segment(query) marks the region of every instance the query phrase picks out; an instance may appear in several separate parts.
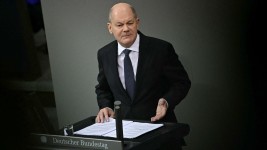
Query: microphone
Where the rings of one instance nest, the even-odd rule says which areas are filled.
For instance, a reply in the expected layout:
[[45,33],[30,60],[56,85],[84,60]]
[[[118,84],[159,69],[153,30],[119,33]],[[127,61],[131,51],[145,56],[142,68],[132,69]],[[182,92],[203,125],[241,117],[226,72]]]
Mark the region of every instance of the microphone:
[[122,143],[122,147],[123,145],[123,128],[122,123],[121,108],[121,101],[115,101],[114,104],[115,113],[116,125],[116,129],[117,139],[121,141]]

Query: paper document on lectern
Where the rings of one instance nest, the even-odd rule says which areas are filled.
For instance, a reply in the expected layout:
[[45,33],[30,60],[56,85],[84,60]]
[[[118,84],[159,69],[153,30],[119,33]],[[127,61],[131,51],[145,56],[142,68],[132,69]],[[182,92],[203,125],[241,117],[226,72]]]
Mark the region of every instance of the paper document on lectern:
[[[109,118],[109,122],[101,123],[96,123],[75,132],[74,133],[74,134],[85,135],[104,136],[108,137],[112,137],[116,138],[116,123],[115,119],[111,118]],[[124,138],[135,138],[150,131],[154,130],[164,125],[162,124],[145,123],[130,121],[124,120],[122,121],[123,125],[123,132]]]

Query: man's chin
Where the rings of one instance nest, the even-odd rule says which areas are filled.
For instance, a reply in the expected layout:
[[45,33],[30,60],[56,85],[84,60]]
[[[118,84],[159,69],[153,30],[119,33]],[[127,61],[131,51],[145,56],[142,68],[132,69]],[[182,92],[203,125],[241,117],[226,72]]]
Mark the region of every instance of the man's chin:
[[129,39],[125,40],[123,40],[120,44],[125,47],[130,47],[131,46],[133,42]]

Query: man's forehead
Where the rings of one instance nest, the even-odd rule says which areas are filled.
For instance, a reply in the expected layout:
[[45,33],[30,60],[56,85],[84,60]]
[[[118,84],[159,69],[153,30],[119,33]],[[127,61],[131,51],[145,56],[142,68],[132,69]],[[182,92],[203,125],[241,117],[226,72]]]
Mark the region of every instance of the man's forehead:
[[123,23],[133,21],[136,19],[132,16],[130,17],[131,16],[123,18],[117,17],[112,17],[111,22],[116,23]]

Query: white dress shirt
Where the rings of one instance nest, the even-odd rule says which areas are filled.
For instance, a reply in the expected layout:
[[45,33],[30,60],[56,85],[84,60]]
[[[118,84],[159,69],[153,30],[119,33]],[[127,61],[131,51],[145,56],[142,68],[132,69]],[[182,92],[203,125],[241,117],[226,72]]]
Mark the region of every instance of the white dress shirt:
[[125,88],[125,84],[124,71],[124,60],[125,54],[122,52],[126,49],[132,50],[131,51],[129,54],[129,56],[131,60],[133,66],[134,76],[136,81],[136,74],[138,61],[139,55],[139,45],[140,37],[138,33],[135,41],[132,45],[131,47],[127,48],[124,47],[118,43],[118,67],[119,77],[121,81],[124,88]]

